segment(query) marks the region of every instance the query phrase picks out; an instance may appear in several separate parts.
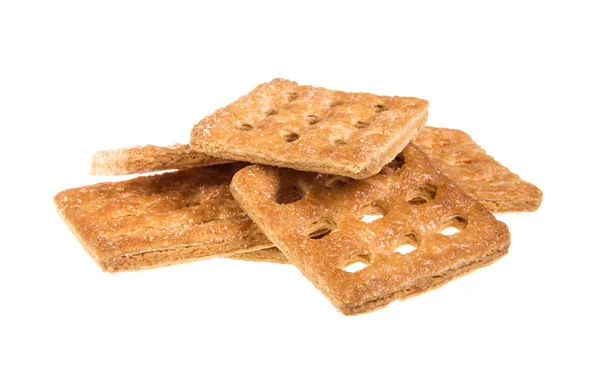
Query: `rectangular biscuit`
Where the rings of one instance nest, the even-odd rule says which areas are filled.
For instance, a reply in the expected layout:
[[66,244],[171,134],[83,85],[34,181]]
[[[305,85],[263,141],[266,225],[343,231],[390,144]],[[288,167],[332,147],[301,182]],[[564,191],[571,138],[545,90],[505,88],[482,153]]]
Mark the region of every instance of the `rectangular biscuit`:
[[[431,164],[426,155],[410,143],[397,158],[378,174],[366,180],[337,179],[330,176],[265,166],[249,166],[236,173],[230,187],[234,198],[270,239],[297,268],[344,314],[351,315],[367,312],[385,306],[393,300],[406,298],[439,286],[454,278],[491,263],[507,253],[510,242],[510,234],[505,224],[499,221],[479,203],[467,195]],[[361,270],[353,272],[343,270],[356,263],[367,265]],[[364,215],[380,215],[379,219],[366,224]],[[447,229],[455,229],[458,233],[447,236]]]
[[534,211],[538,209],[542,202],[543,194],[536,186],[523,180],[486,153],[468,134],[459,130],[429,127],[424,127],[413,141],[432,161],[441,171],[451,179],[462,189],[493,212],[509,212]]
[[120,149],[99,151],[92,157],[91,172],[92,175],[124,175],[157,171],[214,165],[232,162],[230,161],[214,157],[192,150],[188,144],[176,144],[165,147],[150,145],[129,147]]
[[234,201],[229,190],[230,179],[243,164],[229,164],[210,167],[202,167],[142,177],[127,181],[99,184],[66,190],[57,194],[54,199],[58,212],[89,254],[103,270],[111,272],[151,268],[175,264],[213,256],[224,256],[271,247],[271,243]]
[[300,86],[295,82],[282,79],[276,79],[260,85],[243,97],[199,121],[192,130],[190,144],[193,149],[216,157],[351,177],[359,179],[368,177],[376,173],[396,156],[416,134],[426,121],[428,102],[417,98],[382,96],[365,93],[349,93],[308,86]]

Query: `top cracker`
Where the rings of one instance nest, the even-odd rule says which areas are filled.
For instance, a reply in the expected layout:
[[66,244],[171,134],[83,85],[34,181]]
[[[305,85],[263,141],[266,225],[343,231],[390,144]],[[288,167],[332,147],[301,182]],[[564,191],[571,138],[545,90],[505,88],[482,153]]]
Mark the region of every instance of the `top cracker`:
[[236,101],[206,117],[196,124],[192,130],[190,144],[193,149],[216,157],[345,176],[360,179],[369,177],[377,173],[399,153],[426,122],[428,102],[417,98],[380,96],[366,93],[350,93],[309,86],[300,86],[295,82],[282,79],[276,79],[262,84]]

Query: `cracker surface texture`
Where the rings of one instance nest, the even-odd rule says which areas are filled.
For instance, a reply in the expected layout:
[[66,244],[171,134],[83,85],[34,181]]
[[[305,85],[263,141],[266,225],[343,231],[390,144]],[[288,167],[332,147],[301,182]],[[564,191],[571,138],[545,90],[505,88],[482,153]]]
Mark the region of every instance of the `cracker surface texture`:
[[214,256],[224,256],[271,247],[272,245],[251,219],[240,209],[230,194],[229,185],[233,174],[244,165],[238,164],[210,166],[142,177],[122,182],[104,183],[66,190],[57,194],[54,199],[58,212],[89,254],[103,270],[111,272],[151,268],[181,263]]
[[208,166],[227,163],[228,161],[223,159],[217,158],[195,151],[188,144],[175,144],[166,147],[150,145],[129,147],[120,149],[99,151],[92,157],[91,172],[92,175],[123,175],[193,167]]
[[365,93],[350,93],[309,86],[301,86],[295,82],[282,79],[275,79],[270,82],[261,84],[248,94],[199,121],[192,130],[190,144],[192,148],[205,154],[222,158],[345,176],[359,179],[372,176],[393,159],[417,133],[427,119],[428,102],[419,98],[382,96]]
[[459,130],[442,128],[424,127],[413,141],[432,161],[442,172],[455,182],[458,186],[493,212],[510,212],[533,211],[537,210],[541,204],[543,196],[542,191],[534,185],[524,180],[499,163],[489,155],[466,133]]
[[[258,165],[244,168],[235,175],[230,187],[234,197],[246,212],[281,251],[343,314],[352,315],[371,311],[385,306],[394,300],[407,298],[437,287],[457,277],[493,262],[507,253],[510,242],[510,234],[505,224],[499,221],[482,205],[467,195],[430,163],[426,155],[411,143],[381,173],[363,181]],[[344,270],[356,263],[367,265],[361,270],[353,272]],[[365,222],[365,215],[382,217],[369,223]],[[445,229],[456,229],[456,234],[446,236]],[[417,248],[406,254],[402,253],[403,247]]]

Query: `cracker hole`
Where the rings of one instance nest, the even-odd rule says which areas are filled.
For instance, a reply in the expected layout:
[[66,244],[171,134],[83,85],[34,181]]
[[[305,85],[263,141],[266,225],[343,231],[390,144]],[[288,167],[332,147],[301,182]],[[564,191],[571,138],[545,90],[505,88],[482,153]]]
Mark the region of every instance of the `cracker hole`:
[[464,165],[472,164],[473,162],[470,158],[464,157],[463,158],[459,158],[452,161],[451,165],[459,166]]
[[381,206],[375,205],[368,205],[364,207],[359,211],[359,220],[365,223],[370,223],[379,219],[383,218],[387,213]]
[[299,187],[295,185],[292,186],[287,186],[280,189],[277,191],[275,202],[279,204],[288,204],[296,202],[302,199],[307,193]]
[[433,185],[425,184],[420,186],[408,193],[406,199],[409,204],[418,206],[423,205],[435,198],[437,190]]
[[389,109],[385,106],[380,104],[376,105],[375,104],[374,109],[375,113],[381,113],[386,111]]
[[339,267],[343,270],[350,273],[355,273],[369,266],[372,262],[372,258],[370,252],[360,251],[359,252],[355,252],[346,257],[343,257],[340,261]]
[[251,130],[254,127],[251,124],[247,123],[242,123],[236,127],[239,129],[245,131]]
[[354,273],[359,271],[367,267],[369,265],[359,261],[352,263],[343,268],[343,270],[347,272]]
[[469,222],[464,217],[457,215],[453,215],[448,217],[443,223],[440,233],[447,236],[451,236],[460,232],[466,228]]
[[299,139],[299,134],[298,134],[294,132],[288,132],[283,135],[285,141],[289,143],[292,142],[293,142]]
[[292,92],[287,94],[288,98],[288,102],[292,102],[296,100],[299,96],[299,94],[295,92]]
[[399,155],[393,160],[381,169],[380,174],[385,175],[389,175],[400,169],[405,163],[404,157],[401,155]]
[[358,129],[362,129],[366,128],[371,124],[364,122],[360,121],[356,123],[355,126]]
[[339,189],[346,186],[347,185],[351,182],[351,179],[343,176],[328,176],[325,180],[325,186],[329,188],[332,188]]
[[336,145],[344,145],[348,144],[347,140],[343,139],[334,139],[333,143]]
[[394,249],[393,252],[397,253],[401,253],[403,255],[409,254],[417,249],[419,245],[419,243],[418,239],[414,233],[409,233],[404,236],[399,246]]
[[334,231],[326,227],[322,227],[324,228],[319,228],[309,233],[308,236],[311,239],[321,239],[326,236],[332,233]]
[[359,220],[365,223],[370,223],[376,220],[383,218],[383,215],[364,215],[360,217]]
[[329,235],[333,232],[336,231],[337,227],[334,221],[329,217],[323,217],[309,223],[307,227],[308,233],[307,231],[307,236],[311,239],[316,240],[321,239]]
[[309,125],[313,125],[321,121],[321,118],[315,115],[308,115],[307,117],[307,121]]
[[278,113],[278,111],[274,109],[271,109],[266,112],[265,111],[265,116],[270,116],[277,115]]
[[416,247],[410,244],[402,244],[393,251],[396,252],[400,253],[404,255],[412,252],[417,249],[416,248]]
[[460,231],[459,229],[453,226],[449,226],[449,227],[444,228],[440,233],[444,235],[449,236],[459,233]]
[[421,196],[415,196],[408,200],[408,203],[412,205],[417,205],[417,206],[426,204],[428,202],[427,199]]
[[340,100],[335,100],[337,101],[333,101],[330,105],[331,108],[340,106],[344,104],[344,102]]

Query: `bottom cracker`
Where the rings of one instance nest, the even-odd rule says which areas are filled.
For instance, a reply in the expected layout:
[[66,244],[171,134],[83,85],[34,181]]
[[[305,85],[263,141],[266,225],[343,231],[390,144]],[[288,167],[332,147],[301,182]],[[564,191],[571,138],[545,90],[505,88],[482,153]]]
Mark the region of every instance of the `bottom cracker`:
[[412,141],[419,147],[443,173],[456,183],[463,190],[494,213],[535,211],[540,207],[543,197],[542,191],[534,185],[522,179],[485,152],[468,134],[460,130],[430,127],[424,127],[418,135]]
[[55,200],[58,212],[88,253],[104,271],[114,272],[145,269],[176,264],[211,257],[225,257],[236,253],[245,252],[271,247],[271,243],[233,200],[228,188],[232,176],[242,165],[232,164],[201,168],[195,168],[112,183],[102,183],[63,191],[56,195]]

